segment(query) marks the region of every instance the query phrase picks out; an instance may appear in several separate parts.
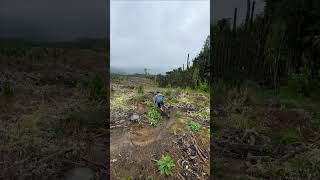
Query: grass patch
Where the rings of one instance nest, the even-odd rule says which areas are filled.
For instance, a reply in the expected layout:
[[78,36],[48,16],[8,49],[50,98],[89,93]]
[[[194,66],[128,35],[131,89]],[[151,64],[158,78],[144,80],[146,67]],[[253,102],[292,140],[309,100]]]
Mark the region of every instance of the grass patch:
[[257,121],[256,119],[252,119],[247,117],[242,114],[231,114],[229,118],[228,116],[226,123],[231,126],[237,128],[244,130],[249,129],[256,129],[257,127]]
[[193,133],[196,133],[200,131],[202,127],[201,124],[200,124],[196,122],[191,122],[188,126]]
[[203,101],[198,101],[195,106],[197,109],[202,109],[206,107],[205,102]]
[[207,83],[201,83],[196,89],[197,92],[209,92],[209,84]]
[[107,100],[107,96],[108,90],[107,90],[105,85],[101,77],[97,75],[96,75],[94,79],[91,81],[90,86],[90,95],[93,99],[98,100]]
[[144,93],[144,87],[141,85],[139,85],[136,89],[138,95],[143,95]]
[[180,111],[176,111],[175,116],[177,117],[181,117],[181,112]]
[[267,179],[319,179],[320,175],[320,150],[316,149],[314,150],[300,154],[286,162],[280,165],[279,165],[272,163],[267,164],[260,168],[259,169],[259,173],[268,177],[270,177]]
[[161,116],[157,109],[153,107],[148,111],[148,120],[150,125],[152,126],[156,126],[161,117]]
[[172,159],[169,155],[162,155],[161,159],[157,161],[158,168],[159,170],[161,175],[172,176],[173,174],[172,169],[173,169],[175,165]]
[[147,99],[145,102],[146,104],[149,108],[153,107],[153,102],[151,100]]
[[175,104],[179,103],[179,101],[177,100],[178,99],[174,97],[170,100],[169,101],[170,103]]
[[164,92],[164,95],[168,97],[171,96],[172,92],[172,89],[170,88],[166,88]]
[[303,137],[299,132],[291,130],[290,131],[282,132],[279,133],[274,135],[274,139],[279,142],[285,144],[291,144],[297,142],[301,142],[303,139]]

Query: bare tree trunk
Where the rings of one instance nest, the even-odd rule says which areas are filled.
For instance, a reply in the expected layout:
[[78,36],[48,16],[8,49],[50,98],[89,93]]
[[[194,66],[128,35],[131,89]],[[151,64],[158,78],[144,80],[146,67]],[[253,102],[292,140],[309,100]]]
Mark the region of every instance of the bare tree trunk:
[[187,70],[189,70],[189,54],[188,52],[187,65]]
[[234,17],[233,21],[234,19],[233,26],[233,32],[235,33],[236,32],[236,28],[237,24],[236,25],[237,21],[237,8],[235,8],[234,13]]
[[250,27],[252,27],[253,23],[254,16],[255,4],[256,3],[255,0],[254,0],[252,6],[251,14]]
[[251,4],[251,0],[247,0],[247,10],[245,22],[245,29],[247,30],[248,26],[249,22],[248,24],[249,20],[250,14],[250,9],[251,5],[249,4]]

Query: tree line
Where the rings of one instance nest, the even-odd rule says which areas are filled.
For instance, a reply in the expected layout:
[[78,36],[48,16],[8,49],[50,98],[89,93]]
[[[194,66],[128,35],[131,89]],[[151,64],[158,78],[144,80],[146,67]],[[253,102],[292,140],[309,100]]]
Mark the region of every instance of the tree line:
[[[230,17],[221,19],[211,26],[212,46],[212,63],[213,81],[217,82],[219,78],[228,83],[237,84],[247,80],[252,80],[264,86],[277,89],[283,84],[290,85],[290,83],[299,84],[302,86],[318,86],[320,75],[320,63],[319,59],[320,49],[320,1],[316,0],[308,0],[304,1],[298,0],[265,0],[265,8],[264,13],[254,17],[255,1],[247,0],[247,9],[245,21],[239,26],[237,26],[237,9],[235,9],[233,16],[233,23]],[[302,89],[311,89],[316,87],[299,87]]]
[[188,53],[188,58],[186,64],[182,64],[182,66],[172,70],[173,71],[169,71],[164,75],[159,74],[154,77],[157,83],[162,87],[183,87],[181,88],[189,87],[194,88],[200,86],[208,86],[208,84],[210,73],[210,36],[207,36],[202,49],[198,55],[192,60],[192,64],[189,59],[189,55]]

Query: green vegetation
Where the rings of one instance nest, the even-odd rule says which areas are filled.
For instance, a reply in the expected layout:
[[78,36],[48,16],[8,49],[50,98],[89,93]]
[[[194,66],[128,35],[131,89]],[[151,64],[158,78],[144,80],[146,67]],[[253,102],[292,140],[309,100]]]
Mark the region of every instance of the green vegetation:
[[144,87],[141,85],[140,84],[137,88],[137,94],[139,95],[143,95],[144,93]]
[[126,75],[115,74],[111,74],[110,77],[112,81],[118,80],[121,81],[128,80],[128,76]]
[[271,163],[264,165],[261,167],[259,169],[261,175],[267,175],[267,173],[271,180],[272,179],[318,179],[319,176],[320,178],[320,150],[316,149],[309,152],[303,153],[298,155],[292,159],[289,160],[289,161],[279,165],[280,164]]
[[107,99],[107,94],[108,92],[102,79],[100,76],[96,75],[95,77],[90,84],[90,95],[93,99],[98,100],[105,100],[103,101],[107,100],[106,97]]
[[206,82],[202,83],[201,82],[199,86],[197,86],[196,90],[199,92],[209,92],[209,84]]
[[195,106],[197,107],[195,108],[201,109],[206,107],[204,101],[201,101],[197,102]]
[[298,132],[291,130],[289,130],[291,131],[281,132],[275,136],[275,138],[278,142],[279,141],[284,144],[289,144],[297,142],[301,142],[303,139],[302,135]]
[[152,126],[156,126],[161,117],[161,116],[157,109],[153,107],[148,111],[148,120],[150,125]]
[[178,102],[178,101],[176,97],[173,97],[169,102],[173,104],[177,104]]
[[161,159],[157,161],[158,169],[160,170],[160,174],[162,175],[165,174],[167,176],[171,176],[173,175],[172,170],[173,169],[175,165],[172,159],[169,155],[162,155]]
[[181,112],[180,111],[176,111],[175,117],[176,116],[177,117],[181,117]]
[[319,96],[320,94],[320,82],[318,79],[320,76],[320,74],[318,74],[318,76],[314,78],[312,77],[311,72],[310,70],[305,67],[306,68],[301,68],[300,73],[291,73],[289,77],[288,78],[288,87],[290,91],[293,95],[300,96],[310,97],[311,96]]
[[192,66],[189,60],[189,54],[186,64],[184,64],[180,67],[171,71],[165,73],[167,74],[165,75],[158,74],[155,78],[160,87],[165,87],[169,86],[174,87],[180,87],[184,88],[189,87],[194,88],[198,88],[199,90],[207,92],[208,91],[209,69],[210,64],[209,66],[210,60],[209,62],[210,52],[210,37],[208,36],[204,43],[203,48],[200,52],[199,55],[192,60],[193,61]]
[[166,88],[164,92],[164,95],[168,97],[171,96],[172,92],[172,89],[170,88]]
[[146,104],[149,108],[152,107],[153,107],[153,102],[151,100],[147,99],[145,102]]
[[191,122],[188,126],[193,133],[196,133],[200,131],[202,127],[201,124],[200,124],[196,122]]

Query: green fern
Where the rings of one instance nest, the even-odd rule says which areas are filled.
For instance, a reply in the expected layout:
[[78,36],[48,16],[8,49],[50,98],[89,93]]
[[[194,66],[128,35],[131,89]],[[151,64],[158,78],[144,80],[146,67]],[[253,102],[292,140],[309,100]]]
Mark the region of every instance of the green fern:
[[172,176],[173,175],[172,170],[175,165],[173,161],[170,156],[166,155],[162,155],[161,159],[157,161],[157,164],[160,171],[161,176],[162,175],[164,174],[168,176]]
[[150,125],[152,126],[156,126],[158,122],[159,121],[161,116],[160,115],[160,114],[156,108],[151,108],[148,113],[148,120]]

